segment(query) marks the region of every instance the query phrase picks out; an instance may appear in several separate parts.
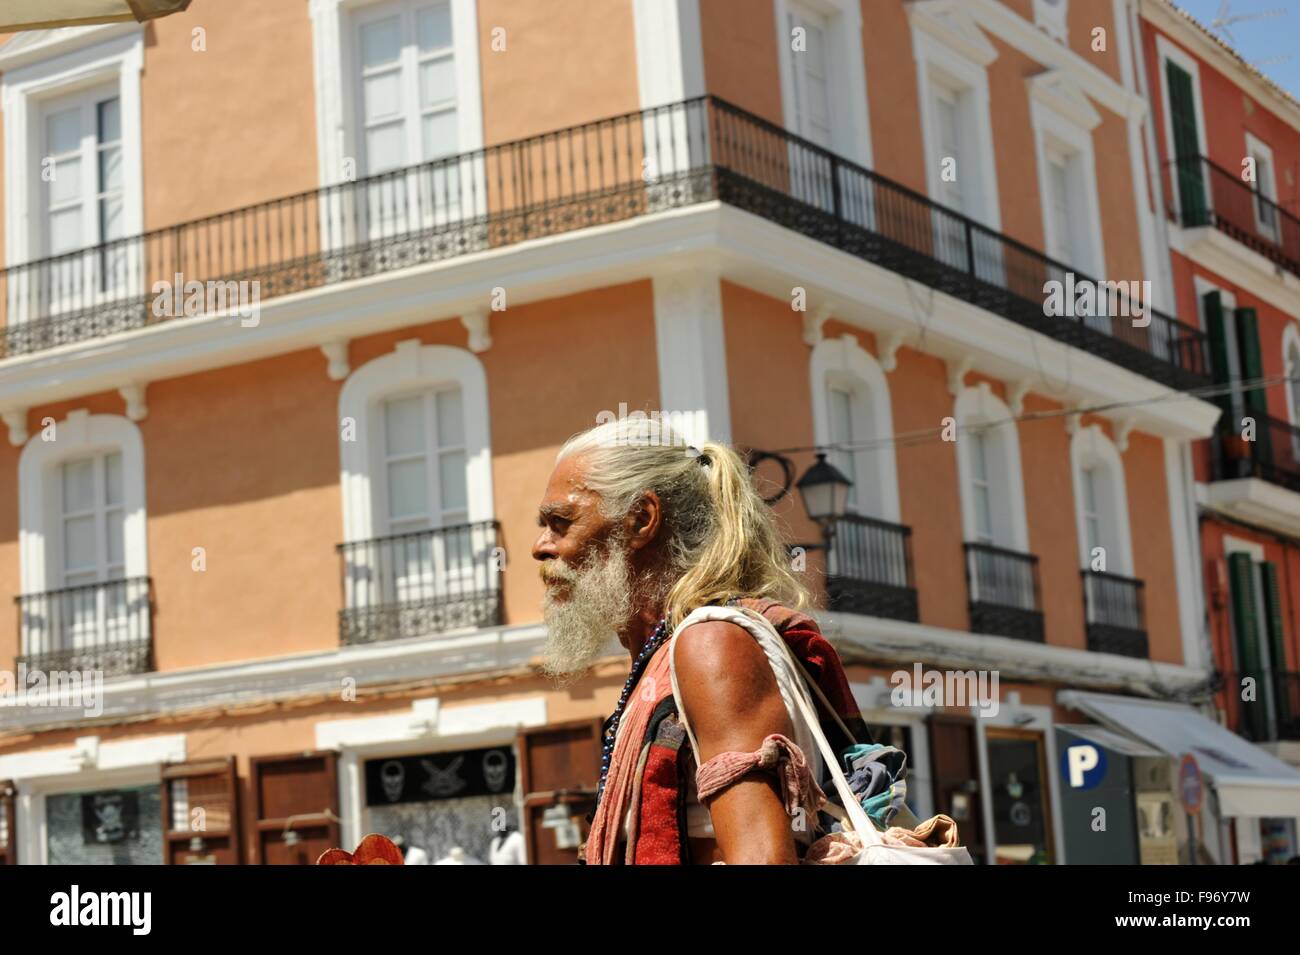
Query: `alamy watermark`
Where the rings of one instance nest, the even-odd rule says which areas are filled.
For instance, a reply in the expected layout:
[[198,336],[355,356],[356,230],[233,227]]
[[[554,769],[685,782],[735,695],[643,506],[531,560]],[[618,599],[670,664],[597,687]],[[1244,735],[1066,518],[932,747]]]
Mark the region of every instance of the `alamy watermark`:
[[10,706],[80,708],[89,719],[103,714],[103,672],[98,670],[69,671],[32,668],[20,661],[16,671],[0,670],[0,708]]
[[601,426],[621,422],[628,422],[625,426],[617,430],[614,436],[606,441],[609,446],[648,446],[687,447],[686,434],[695,433],[700,416],[699,412],[628,410],[627,402],[620,402],[618,411],[602,410],[596,414],[596,426]]
[[890,699],[893,706],[900,707],[977,707],[980,717],[995,718],[999,711],[999,675],[997,670],[957,671],[924,670],[921,663],[916,662],[912,669],[895,671],[890,677],[892,688]]
[[151,308],[154,318],[194,317],[200,314],[227,311],[239,315],[241,327],[256,327],[260,322],[260,281],[229,281],[211,280],[204,282],[193,280],[185,281],[182,273],[175,273],[173,282],[164,279],[154,282],[151,290],[154,297]]
[[1051,279],[1044,284],[1044,314],[1049,317],[1067,317],[1071,318],[1116,317],[1131,319],[1134,327],[1141,328],[1150,325],[1151,317],[1148,303],[1152,301],[1151,281],[1147,280],[1113,281],[1096,281],[1078,278],[1070,272],[1065,274],[1063,280]]

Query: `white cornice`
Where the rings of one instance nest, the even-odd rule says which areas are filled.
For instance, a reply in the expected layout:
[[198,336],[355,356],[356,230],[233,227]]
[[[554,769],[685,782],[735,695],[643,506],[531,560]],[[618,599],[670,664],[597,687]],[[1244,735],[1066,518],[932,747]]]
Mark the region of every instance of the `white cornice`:
[[1203,506],[1249,524],[1265,527],[1292,538],[1300,538],[1300,494],[1278,485],[1254,477],[1222,481],[1215,481],[1198,488],[1203,498]]
[[923,31],[979,66],[986,67],[998,58],[998,50],[978,27],[968,11],[968,4],[959,4],[951,0],[911,0],[906,9],[913,28]]
[[[462,632],[356,647],[345,647],[315,652],[105,680],[102,691],[103,714],[94,722],[111,723],[143,715],[182,714],[187,711],[322,694],[339,694],[350,678],[359,687],[423,680],[478,676],[525,667],[542,649],[546,631],[540,622]],[[0,724],[7,730],[31,729],[84,721],[83,710],[42,696],[30,699],[25,706],[0,704]]]
[[1076,81],[1063,70],[1057,69],[1044,72],[1028,78],[1026,82],[1031,98],[1064,117],[1082,129],[1092,131],[1102,122],[1102,116],[1093,106]]
[[1140,95],[1127,89],[1118,81],[1070,48],[1054,40],[1000,0],[961,0],[974,19],[991,34],[1045,67],[1064,69],[1088,96],[1109,110],[1124,116],[1137,117],[1144,115],[1146,106]]
[[1171,245],[1198,265],[1273,305],[1293,317],[1300,317],[1300,278],[1213,226],[1184,229],[1171,224],[1170,231],[1175,240]]
[[1296,130],[1300,131],[1300,106],[1259,77],[1248,72],[1234,56],[1164,0],[1147,0],[1139,5],[1142,17],[1185,46],[1221,74],[1233,81],[1241,90],[1269,108]]
[[[260,324],[242,328],[238,314],[181,319],[0,362],[0,407],[30,407],[118,388],[123,381],[156,381],[304,349],[316,350],[321,342],[354,338],[458,316],[482,305],[482,290],[511,274],[511,302],[520,304],[638,280],[675,268],[714,268],[721,277],[783,300],[795,284],[806,288],[813,302],[823,297],[837,302],[837,318],[874,332],[914,336],[919,329],[915,298],[900,275],[733,207],[715,201],[455,258],[273,299],[262,304]],[[944,359],[973,356],[972,369],[1002,380],[1031,378],[1032,389],[1059,399],[1099,404],[1167,396],[1169,388],[1096,356],[943,293],[934,292],[925,320],[925,351]],[[1122,412],[1136,414],[1140,430],[1181,439],[1208,437],[1219,408],[1202,400],[1164,400]]]
[[28,65],[86,47],[105,40],[143,30],[140,24],[130,21],[87,26],[38,30],[16,34],[8,43],[0,47],[0,72],[7,74]]
[[853,651],[878,662],[910,665],[920,658],[930,667],[975,668],[994,669],[1004,679],[1038,679],[1081,687],[1121,687],[1136,692],[1181,689],[1204,682],[1207,673],[1183,665],[1051,645],[907,622],[847,613],[819,613],[823,633],[838,646],[848,666],[855,662]]

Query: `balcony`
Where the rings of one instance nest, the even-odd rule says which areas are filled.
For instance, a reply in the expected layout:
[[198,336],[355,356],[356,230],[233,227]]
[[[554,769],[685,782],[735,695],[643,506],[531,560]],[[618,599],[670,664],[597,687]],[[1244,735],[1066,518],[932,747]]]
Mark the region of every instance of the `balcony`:
[[863,516],[849,514],[836,520],[830,544],[826,586],[829,610],[915,622],[919,620],[917,595],[912,572],[910,528]]
[[1143,581],[1108,573],[1084,570],[1081,572],[1084,596],[1086,633],[1088,649],[1095,652],[1110,653],[1144,659],[1149,657],[1149,648],[1144,616],[1144,585]]
[[151,668],[151,632],[152,606],[150,577],[137,577],[65,588],[17,597],[22,651],[17,663],[45,672],[98,671],[106,677],[150,672]]
[[1045,640],[1043,615],[1041,609],[1037,557],[992,545],[968,542],[964,544],[965,551],[971,632],[1006,637],[1041,643]]
[[[925,197],[714,97],[704,97],[595,122],[234,210],[73,253],[14,266],[0,273],[1,359],[217,311],[239,292],[236,283],[257,281],[259,301],[530,240],[718,200],[927,285],[1173,388],[1206,382],[1208,370],[1204,333],[1153,309],[1144,328],[1120,314],[1138,306],[1110,291],[1110,312],[1089,318],[1046,316],[1044,282],[1073,273],[1078,284],[1090,278]],[[178,282],[203,284],[197,292],[155,296],[155,282]]]
[[[1226,673],[1224,696],[1228,725],[1242,736],[1256,743],[1283,741],[1300,741],[1300,673],[1279,671],[1261,673]],[[1246,678],[1253,679],[1253,700],[1243,700],[1248,684],[1242,685]]]
[[1300,493],[1300,429],[1285,421],[1251,412],[1245,412],[1255,420],[1255,439],[1251,441],[1244,438],[1236,420],[1221,419],[1214,437],[1214,479],[1219,481],[1246,478],[1256,478]]
[[340,644],[349,646],[433,635],[461,629],[499,626],[502,622],[501,571],[504,563],[503,552],[498,546],[498,525],[491,521],[387,536],[337,545],[342,561],[344,608],[340,613]]
[[[1169,175],[1166,179],[1166,204],[1171,214],[1185,229],[1212,226],[1295,276],[1300,276],[1300,218],[1265,196],[1239,175],[1222,168],[1202,155],[1173,161],[1168,164]],[[1176,192],[1177,202],[1171,201]]]

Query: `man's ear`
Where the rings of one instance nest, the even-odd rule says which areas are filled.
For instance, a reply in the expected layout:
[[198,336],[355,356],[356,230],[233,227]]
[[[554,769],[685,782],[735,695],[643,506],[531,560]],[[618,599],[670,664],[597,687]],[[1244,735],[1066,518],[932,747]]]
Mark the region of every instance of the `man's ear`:
[[632,550],[638,550],[648,545],[658,537],[662,526],[663,513],[661,500],[653,490],[647,490],[629,512],[626,522],[629,545]]

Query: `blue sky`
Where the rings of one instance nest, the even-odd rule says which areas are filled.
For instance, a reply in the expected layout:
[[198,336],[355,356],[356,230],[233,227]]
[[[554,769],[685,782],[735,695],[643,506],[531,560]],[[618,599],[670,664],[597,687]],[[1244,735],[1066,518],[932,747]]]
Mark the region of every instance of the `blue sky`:
[[[1282,15],[1231,23],[1227,28],[1231,33],[1231,40],[1220,31],[1214,31],[1234,47],[1240,54],[1281,87],[1300,99],[1300,15],[1300,0],[1228,0],[1228,17],[1245,16],[1271,11],[1286,11]],[[1208,27],[1217,16],[1225,0],[1173,0]],[[1288,61],[1262,62],[1288,53],[1292,55]]]

